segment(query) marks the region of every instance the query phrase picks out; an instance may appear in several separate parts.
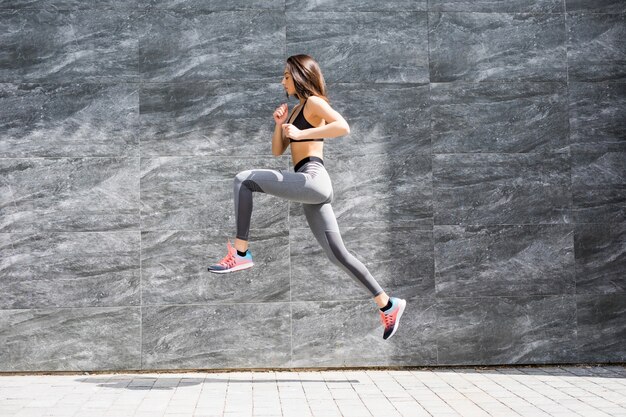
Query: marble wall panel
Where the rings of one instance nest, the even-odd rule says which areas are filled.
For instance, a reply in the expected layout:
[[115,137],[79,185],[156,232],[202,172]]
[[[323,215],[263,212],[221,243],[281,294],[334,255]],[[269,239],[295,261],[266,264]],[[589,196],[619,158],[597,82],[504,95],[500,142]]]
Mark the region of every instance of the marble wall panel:
[[288,366],[291,356],[291,307],[289,303],[239,303],[237,304],[209,304],[182,306],[172,305],[142,307],[142,367],[153,369],[205,368],[270,367]]
[[139,80],[139,62],[137,58],[139,45],[138,28],[139,14],[133,11],[121,10],[110,10],[104,13],[94,10],[58,10],[51,7],[42,9],[0,9],[0,20],[4,29],[0,38],[4,51],[0,73],[0,81],[41,82],[131,82]]
[[517,297],[439,297],[437,302],[438,364],[454,365],[465,364],[516,364],[539,363],[572,363],[577,361],[576,346],[577,341],[576,322],[576,299],[572,296],[527,296],[521,295]]
[[286,33],[287,39],[286,48],[287,56],[305,51],[317,59],[324,74],[325,79],[333,82],[421,83],[429,81],[428,66],[428,44],[427,29],[428,21],[426,12],[410,12],[406,11],[384,12],[295,12],[287,11],[285,15],[287,20]]
[[137,7],[137,2],[129,2],[125,0],[7,0],[2,3],[8,8],[15,9],[47,9],[52,8],[57,10],[96,9],[101,9],[105,10],[110,9],[133,9]]
[[0,81],[5,82],[37,79],[42,77],[54,81],[59,81],[58,75],[63,76],[73,59],[73,33],[68,29],[71,24],[71,16],[67,13],[43,10],[0,9],[0,43],[2,47],[0,73]]
[[626,78],[626,67],[624,63],[624,57],[626,53],[626,46],[623,40],[626,36],[626,16],[623,12],[618,14],[578,12],[566,14],[567,29],[568,79],[572,81],[619,81],[624,82]]
[[560,82],[497,82],[471,83],[458,81],[447,83],[431,83],[431,111],[432,147],[434,153],[467,153],[568,152],[568,123],[567,84]]
[[[272,164],[276,163],[272,154],[271,143],[274,127],[271,104],[277,106],[286,101],[278,84],[231,81],[204,81],[206,82],[162,83],[143,83],[139,90],[140,103],[139,112],[141,149],[142,157],[155,156],[197,156],[204,155],[229,157],[234,155],[243,156],[252,156],[263,155],[264,159],[259,159],[259,164]],[[286,154],[279,159],[284,160],[286,168],[288,159]],[[294,103],[289,103],[292,109]]]
[[2,233],[2,263],[0,285],[0,309],[55,308],[105,307],[120,306],[140,306],[141,300],[139,250],[140,252],[140,231],[130,231],[83,232],[79,233],[42,231],[38,233]]
[[626,219],[626,152],[603,152],[599,153],[572,153],[572,167],[571,171],[572,191],[572,209],[574,220],[578,223],[624,223]]
[[431,82],[470,81],[531,81],[542,82],[567,80],[565,21],[564,15],[559,13],[502,13],[430,12],[428,18],[429,30],[428,39]]
[[136,85],[129,83],[69,83],[0,83],[0,95],[3,107],[0,123],[3,133],[0,143],[0,158],[51,157],[139,157],[139,95]]
[[0,224],[2,232],[80,232],[138,230],[140,210],[139,175],[139,157],[99,157],[87,158],[72,157],[34,158],[0,158],[0,183],[4,190],[0,194],[2,208]]
[[576,283],[574,279],[574,235],[572,225],[490,225],[468,226],[434,226],[434,247],[436,271],[435,279],[437,296],[445,297],[464,297],[532,295],[574,294]]
[[360,11],[364,12],[383,11],[423,11],[427,10],[428,4],[428,0],[391,0],[383,2],[372,0],[352,0],[328,2],[312,2],[305,0],[285,0],[285,10],[290,11],[313,11],[318,12],[325,11],[342,12],[351,11],[355,12]]
[[601,13],[626,12],[626,4],[620,0],[565,0],[565,6],[567,11],[580,11]]
[[571,208],[572,194],[570,182],[570,159],[567,154],[557,153],[544,154],[534,153],[474,153],[472,154],[433,154],[433,198],[434,224],[540,224],[567,223],[571,222]]
[[283,11],[284,7],[283,1],[279,0],[213,0],[208,2],[201,0],[188,0],[184,1],[174,0],[136,0],[133,7],[149,10],[156,9],[179,10],[208,12],[217,11],[259,10],[274,10]]
[[626,223],[611,224],[584,223],[575,225],[574,246],[575,254],[576,290],[577,294],[622,294],[626,293],[626,241]]
[[577,319],[577,348],[579,360],[583,362],[624,362],[626,358],[626,319],[626,296],[623,291],[618,294],[581,294],[576,297]]
[[151,82],[181,82],[205,80],[247,80],[280,82],[283,67],[283,48],[276,46],[285,44],[285,14],[278,11],[266,11],[250,10],[198,13],[194,10],[173,11],[169,10],[153,10],[140,13],[137,24],[137,36],[139,45],[138,56],[139,69],[142,81]]
[[436,11],[451,11],[474,12],[480,13],[507,12],[511,13],[518,12],[551,13],[563,12],[564,5],[562,1],[558,0],[513,0],[496,2],[490,1],[446,0],[429,0],[429,10]]
[[217,1],[215,0],[208,2],[200,0],[188,0],[184,1],[172,0],[136,0],[132,1],[124,0],[5,0],[2,6],[13,9],[32,8],[51,8],[62,10],[88,9],[109,10],[113,9],[132,10],[136,9],[143,10],[164,9],[169,10],[210,11],[239,10],[283,10],[284,6],[283,1],[277,0],[226,0]]
[[0,309],[0,371],[42,371],[113,370],[141,369],[141,318],[140,307],[136,307],[17,309]]
[[626,106],[626,84],[610,82],[569,82],[569,90],[570,148],[572,152],[597,152],[626,151],[626,117],[624,113]]

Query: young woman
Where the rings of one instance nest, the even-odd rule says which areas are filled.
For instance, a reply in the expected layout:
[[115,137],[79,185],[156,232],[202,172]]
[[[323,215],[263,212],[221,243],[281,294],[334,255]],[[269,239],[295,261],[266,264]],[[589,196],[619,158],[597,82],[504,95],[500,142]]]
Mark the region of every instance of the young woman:
[[287,60],[282,81],[287,97],[294,94],[299,100],[298,113],[294,120],[295,107],[288,118],[288,105],[284,102],[272,113],[276,124],[272,141],[272,153],[280,157],[290,144],[294,170],[251,169],[240,172],[234,177],[234,197],[236,221],[236,237],[234,247],[227,241],[228,254],[216,264],[209,266],[208,271],[219,273],[239,271],[253,266],[252,256],[248,248],[248,236],[253,205],[253,192],[261,192],[302,203],[307,221],[315,237],[329,259],[369,291],[380,308],[380,316],[384,326],[383,338],[388,339],[395,333],[406,304],[405,300],[387,295],[363,264],[351,254],[345,248],[331,204],[333,197],[332,183],[323,163],[323,137],[330,138],[349,134],[350,128],[344,118],[329,105],[325,83],[318,63],[307,54],[291,55]]

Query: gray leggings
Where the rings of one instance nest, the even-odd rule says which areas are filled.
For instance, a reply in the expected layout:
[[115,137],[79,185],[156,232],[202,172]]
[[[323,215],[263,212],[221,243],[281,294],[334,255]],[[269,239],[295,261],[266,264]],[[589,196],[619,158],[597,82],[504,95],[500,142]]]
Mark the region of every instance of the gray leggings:
[[331,180],[323,164],[314,160],[306,163],[295,172],[284,170],[262,169],[252,169],[239,172],[234,178],[234,198],[237,230],[236,237],[243,240],[248,240],[249,229],[253,206],[252,192],[260,192],[270,194],[292,201],[301,202],[308,223],[315,237],[332,263],[338,266],[359,283],[374,296],[381,294],[383,290],[364,265],[350,253],[345,248],[331,204],[333,197],[333,192]]

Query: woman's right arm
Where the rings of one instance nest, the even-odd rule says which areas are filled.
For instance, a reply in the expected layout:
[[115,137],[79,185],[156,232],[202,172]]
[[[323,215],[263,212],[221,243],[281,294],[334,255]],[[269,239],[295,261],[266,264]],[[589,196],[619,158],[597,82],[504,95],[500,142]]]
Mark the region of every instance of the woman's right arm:
[[272,152],[274,156],[278,156],[282,155],[289,144],[284,136],[284,133],[282,128],[282,124],[285,123],[288,118],[288,113],[289,111],[287,103],[284,103],[277,107],[273,114],[273,118],[276,124],[274,132],[272,139]]
[[279,156],[283,154],[289,144],[284,142],[286,142],[281,125],[276,124],[272,139],[272,152],[274,156]]

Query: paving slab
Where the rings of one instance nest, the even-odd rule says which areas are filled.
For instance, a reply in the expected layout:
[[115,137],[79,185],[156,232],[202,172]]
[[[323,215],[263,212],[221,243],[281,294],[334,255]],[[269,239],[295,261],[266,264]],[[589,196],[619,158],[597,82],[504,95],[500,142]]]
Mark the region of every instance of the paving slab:
[[626,365],[597,365],[458,367],[410,368],[398,370],[365,369],[293,371],[267,370],[252,371],[119,373],[67,374],[0,374],[0,416],[5,417],[114,417],[273,417],[335,416],[344,417],[436,417],[545,416],[626,417]]

